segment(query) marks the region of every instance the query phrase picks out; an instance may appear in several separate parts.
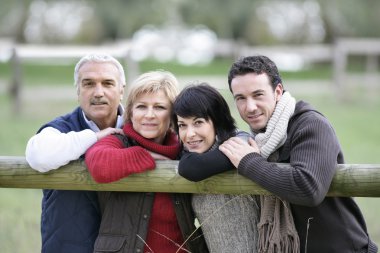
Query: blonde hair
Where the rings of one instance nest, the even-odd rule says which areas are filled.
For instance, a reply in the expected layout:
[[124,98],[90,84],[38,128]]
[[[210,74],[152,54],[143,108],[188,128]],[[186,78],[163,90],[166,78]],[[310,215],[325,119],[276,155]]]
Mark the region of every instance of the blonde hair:
[[147,72],[141,75],[129,86],[128,90],[128,94],[126,100],[126,104],[124,116],[124,122],[126,123],[131,122],[132,113],[132,109],[135,102],[138,96],[142,94],[150,94],[158,92],[160,90],[164,91],[169,100],[172,107],[174,101],[179,92],[178,89],[178,81],[175,76],[171,73],[167,71],[158,70],[154,71]]

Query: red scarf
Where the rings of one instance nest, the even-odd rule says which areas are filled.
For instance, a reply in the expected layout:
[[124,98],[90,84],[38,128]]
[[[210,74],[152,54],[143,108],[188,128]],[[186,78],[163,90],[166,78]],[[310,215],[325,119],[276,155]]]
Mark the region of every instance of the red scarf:
[[[184,240],[178,223],[171,196],[167,193],[157,193],[156,192],[151,215],[149,222],[149,228],[147,236],[145,239],[146,245],[143,252],[166,253],[173,253],[178,251],[179,246],[183,244]],[[180,147],[177,135],[170,129],[167,133],[163,145],[156,143],[149,139],[145,138],[135,131],[131,123],[127,123],[123,128],[125,135],[134,140],[141,146],[153,152],[163,155],[172,159],[176,159],[180,150]],[[182,253],[187,251],[181,250],[177,252]]]
[[179,144],[178,137],[170,128],[168,131],[165,138],[163,145],[154,142],[150,139],[148,139],[142,136],[134,130],[132,124],[128,123],[124,125],[123,130],[126,136],[127,136],[134,140],[141,146],[153,152],[158,153],[167,157],[168,157],[173,160],[176,159],[180,150],[180,146]]

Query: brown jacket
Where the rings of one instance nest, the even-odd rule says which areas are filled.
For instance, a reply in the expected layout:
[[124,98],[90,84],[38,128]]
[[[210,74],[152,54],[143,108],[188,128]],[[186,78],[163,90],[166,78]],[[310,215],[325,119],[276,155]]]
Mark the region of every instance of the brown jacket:
[[[101,253],[110,252],[119,253],[143,252],[149,224],[149,219],[153,207],[154,193],[137,193],[115,192],[99,192],[99,202],[103,213],[99,234],[95,242],[94,253]],[[186,249],[193,253],[207,253],[208,251],[201,229],[192,234],[196,229],[194,224],[195,218],[191,205],[191,194],[172,194],[173,205],[175,210],[180,228],[184,239],[190,238],[186,243]]]

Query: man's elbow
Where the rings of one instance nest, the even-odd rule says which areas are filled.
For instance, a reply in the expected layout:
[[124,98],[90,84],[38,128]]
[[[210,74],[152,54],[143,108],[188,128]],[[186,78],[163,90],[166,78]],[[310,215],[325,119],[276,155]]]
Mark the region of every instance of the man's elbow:
[[322,203],[326,196],[326,192],[322,192],[321,190],[317,190],[315,191],[310,192],[307,194],[303,194],[303,196],[292,201],[290,201],[294,203],[295,204],[310,207],[315,207],[321,204]]
[[47,172],[51,170],[57,169],[59,167],[53,166],[51,165],[51,161],[49,160],[52,159],[45,156],[37,155],[30,155],[26,154],[26,160],[31,168],[39,172],[43,173]]

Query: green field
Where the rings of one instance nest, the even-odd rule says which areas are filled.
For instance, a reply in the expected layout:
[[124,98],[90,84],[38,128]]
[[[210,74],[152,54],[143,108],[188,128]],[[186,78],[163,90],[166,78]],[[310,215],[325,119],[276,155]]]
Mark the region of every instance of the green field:
[[[380,120],[379,113],[380,103],[379,88],[372,90],[358,88],[350,91],[350,98],[343,102],[339,102],[333,94],[332,87],[326,86],[325,82],[309,82],[314,79],[326,81],[331,80],[331,72],[329,67],[319,66],[313,69],[298,73],[284,73],[283,77],[286,88],[297,98],[311,102],[315,107],[327,116],[332,123],[341,142],[347,163],[380,163]],[[72,66],[25,65],[23,69],[25,90],[23,94],[22,107],[20,114],[16,115],[12,112],[12,102],[7,94],[7,86],[10,81],[10,70],[8,65],[0,64],[0,115],[1,119],[0,128],[0,156],[10,155],[23,156],[26,143],[29,137],[33,135],[41,125],[54,117],[72,110],[76,103],[75,91],[72,85]],[[21,189],[0,189],[0,244],[2,253],[27,252],[40,252],[40,233],[39,229],[41,196],[41,190]],[[225,60],[212,66],[192,67],[185,68],[175,64],[163,65],[147,62],[143,63],[139,69],[144,71],[154,69],[167,69],[179,76],[194,76],[194,80],[206,79],[207,75],[224,75],[228,68],[230,61]],[[356,198],[362,209],[371,235],[376,242],[380,245],[380,222],[378,216],[378,211],[380,207],[380,198]],[[229,102],[236,119],[238,119],[229,94],[227,90],[222,91]],[[72,96],[63,97],[62,89],[70,91],[72,88]],[[243,123],[239,122],[240,127],[245,128]]]

